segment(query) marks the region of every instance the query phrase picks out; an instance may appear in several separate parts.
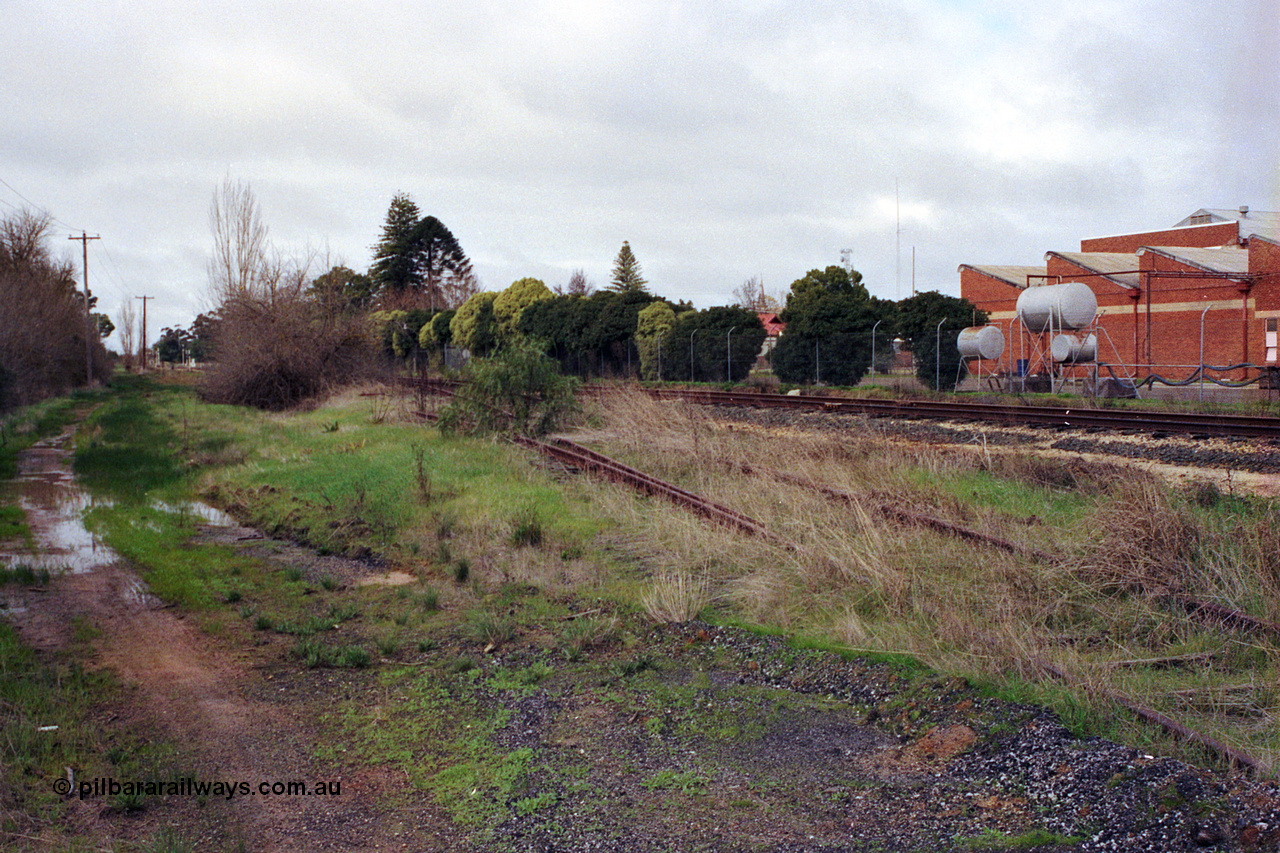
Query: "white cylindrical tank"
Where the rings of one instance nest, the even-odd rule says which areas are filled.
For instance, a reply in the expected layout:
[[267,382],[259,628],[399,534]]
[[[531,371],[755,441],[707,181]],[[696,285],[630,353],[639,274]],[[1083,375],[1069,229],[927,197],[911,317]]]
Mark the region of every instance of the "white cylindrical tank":
[[1072,364],[1093,362],[1096,358],[1097,348],[1097,337],[1093,333],[1083,337],[1066,334],[1055,335],[1051,343],[1050,350],[1052,358],[1055,362]]
[[1026,329],[1040,334],[1049,329],[1073,330],[1085,327],[1092,323],[1097,312],[1097,297],[1087,284],[1079,282],[1028,287],[1018,297],[1016,308],[1019,319]]
[[957,340],[957,347],[963,359],[978,358],[990,360],[998,359],[1003,354],[1005,342],[1001,330],[995,326],[977,326],[964,329],[959,334]]

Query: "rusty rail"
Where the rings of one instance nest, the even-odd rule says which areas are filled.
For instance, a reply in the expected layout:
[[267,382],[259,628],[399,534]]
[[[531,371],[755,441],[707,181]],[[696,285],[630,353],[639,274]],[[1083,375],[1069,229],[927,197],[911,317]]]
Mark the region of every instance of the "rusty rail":
[[664,498],[678,505],[683,506],[715,522],[759,537],[792,550],[797,550],[797,545],[773,533],[760,522],[727,506],[709,500],[685,489],[652,476],[563,438],[545,442],[517,435],[513,440],[518,444],[534,449],[574,469],[589,471],[606,479],[628,485],[646,494]]
[[1280,624],[1253,616],[1212,602],[1206,602],[1176,593],[1170,596],[1172,600],[1182,607],[1191,616],[1202,621],[1210,621],[1251,633],[1260,633],[1269,634],[1274,637],[1280,637]]
[[[1203,733],[1192,729],[1158,711],[1145,706],[1126,696],[1106,690],[1096,690],[1097,695],[1124,707],[1144,722],[1158,726],[1180,739],[1200,746],[1225,759],[1234,766],[1262,775],[1271,769],[1268,764],[1240,750]],[[1079,683],[1060,668],[1045,661],[1037,659],[1032,662],[1058,680],[1073,687],[1080,687]]]
[[[932,516],[897,507],[882,501],[873,501],[870,506],[882,515],[893,520],[927,527],[946,534],[1009,552],[1046,560],[1055,560],[1054,555],[1014,543],[1002,538],[966,527]],[[740,467],[745,471],[814,490],[833,500],[842,501],[852,505],[860,503],[858,497],[850,492],[797,475],[774,469],[761,468],[744,463]]]

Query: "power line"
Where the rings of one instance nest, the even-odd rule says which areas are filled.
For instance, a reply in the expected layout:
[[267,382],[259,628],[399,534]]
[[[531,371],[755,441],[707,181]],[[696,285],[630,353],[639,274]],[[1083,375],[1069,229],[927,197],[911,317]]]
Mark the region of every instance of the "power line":
[[127,288],[123,275],[110,252],[107,249],[105,243],[96,244],[95,248],[99,248],[106,257],[109,263],[111,269],[115,276],[116,281],[123,293]]
[[0,184],[2,184],[21,199],[27,204],[48,216],[51,221],[71,230],[84,230],[71,225],[53,216],[47,207],[33,202],[1,177]]

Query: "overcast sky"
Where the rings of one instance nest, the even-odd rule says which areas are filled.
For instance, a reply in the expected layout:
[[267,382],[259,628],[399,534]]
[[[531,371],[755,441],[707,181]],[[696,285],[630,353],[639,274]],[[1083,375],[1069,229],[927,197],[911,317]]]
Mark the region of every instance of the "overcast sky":
[[31,205],[56,217],[55,236],[79,265],[80,246],[65,236],[88,231],[90,286],[113,318],[124,301],[148,294],[151,329],[188,322],[207,307],[208,210],[215,189],[226,176],[250,184],[276,247],[291,255],[312,246],[358,271],[366,270],[393,194],[403,192],[454,232],[489,291],[526,275],[563,285],[576,267],[602,287],[623,240],[629,241],[654,292],[703,307],[730,303],[734,289],[752,275],[779,293],[809,269],[839,262],[845,248],[873,294],[898,299],[916,288],[958,294],[960,263],[1039,264],[1047,250],[1078,250],[1080,238],[1170,226],[1201,206],[1280,211],[1280,13],[1276,0],[1226,2],[878,0],[866,2],[405,2],[175,3],[0,0],[0,215]]

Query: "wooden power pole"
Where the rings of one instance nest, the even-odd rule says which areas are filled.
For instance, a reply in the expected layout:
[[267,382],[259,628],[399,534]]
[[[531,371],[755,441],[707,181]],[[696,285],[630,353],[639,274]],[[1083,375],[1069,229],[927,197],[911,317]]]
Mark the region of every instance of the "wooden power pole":
[[90,237],[83,231],[81,236],[77,237],[73,235],[69,236],[69,240],[78,240],[82,242],[83,254],[84,300],[85,313],[86,385],[93,386],[92,357],[92,344],[96,337],[91,332],[92,319],[90,309],[90,296],[88,284],[87,261],[87,241],[102,239],[97,235]]
[[142,346],[140,354],[141,368],[144,374],[147,368],[147,348],[146,344],[147,338],[147,301],[156,298],[148,296],[134,297],[143,301],[142,343]]

